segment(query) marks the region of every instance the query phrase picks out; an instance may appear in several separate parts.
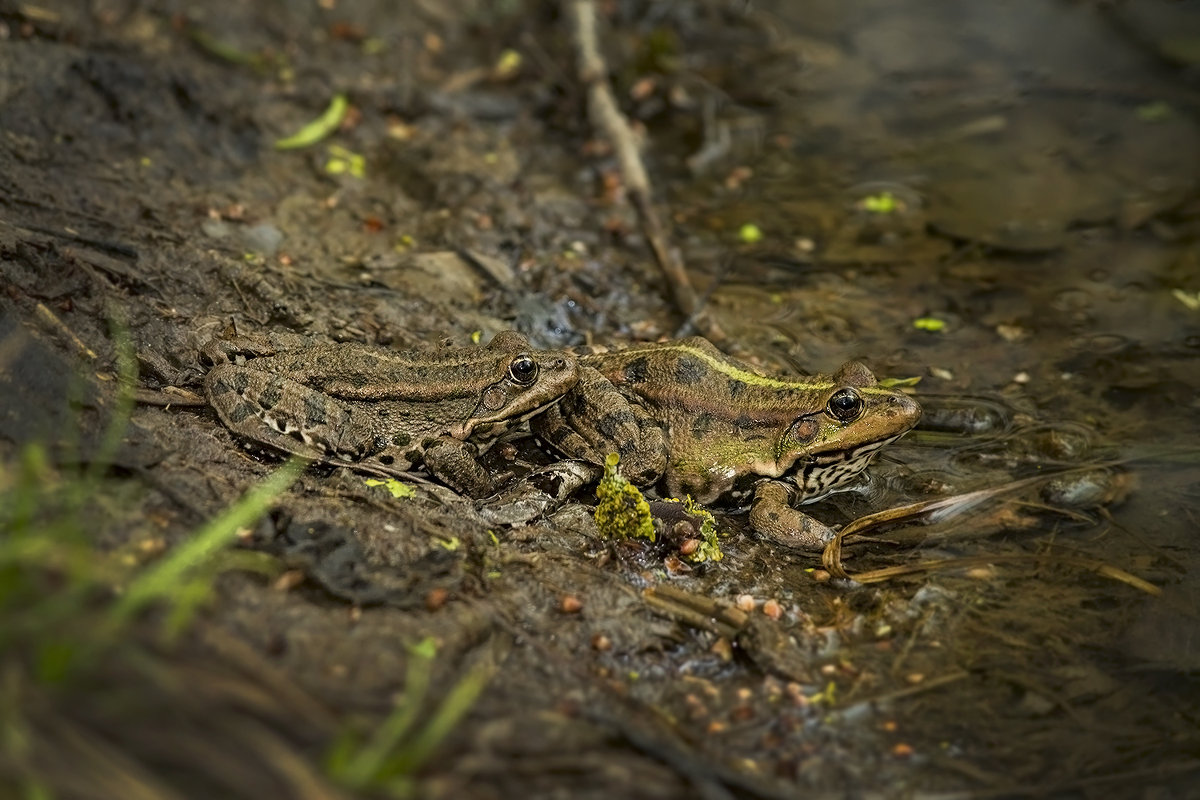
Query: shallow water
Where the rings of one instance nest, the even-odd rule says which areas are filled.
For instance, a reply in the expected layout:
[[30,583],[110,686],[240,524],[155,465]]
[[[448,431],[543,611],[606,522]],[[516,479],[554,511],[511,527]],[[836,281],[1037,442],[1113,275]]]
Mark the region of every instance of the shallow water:
[[[1197,8],[1026,2],[1002,3],[757,3],[756,10],[773,18],[772,49],[726,44],[745,58],[719,58],[717,48],[688,53],[694,67],[741,87],[718,103],[706,129],[678,141],[677,175],[684,176],[698,141],[723,143],[690,162],[711,188],[697,204],[695,185],[683,184],[673,198],[696,263],[709,264],[717,320],[775,370],[830,371],[846,358],[864,358],[879,375],[922,378],[915,392],[933,406],[966,402],[991,428],[972,435],[919,431],[889,453],[904,466],[879,468],[872,503],[907,503],[925,487],[952,494],[1090,461],[1112,464],[1102,481],[1008,501],[929,529],[894,533],[907,546],[898,561],[995,558],[987,568],[936,571],[915,597],[887,589],[848,596],[874,625],[904,627],[913,638],[899,654],[862,628],[839,628],[840,611],[808,593],[807,577],[757,545],[730,545],[761,568],[751,594],[779,598],[858,645],[837,652],[864,675],[861,695],[885,694],[877,670],[947,676],[960,667],[972,675],[892,708],[900,726],[920,730],[981,769],[1009,771],[1010,787],[1053,784],[1044,758],[1070,760],[1077,774],[1134,772],[1146,764],[1144,748],[1171,727],[1180,686],[1155,676],[1200,669],[1200,490],[1200,333],[1197,180],[1200,158],[1195,69],[1173,62],[1176,40],[1200,30]],[[1127,571],[1163,590],[1156,598],[1104,574],[1092,559]],[[878,547],[849,566],[852,572],[897,563]],[[1120,735],[1079,730],[1080,717],[1102,716]],[[1085,495],[1104,501],[1078,512],[1047,508]],[[867,510],[863,502],[845,497],[841,520]],[[752,222],[762,241],[737,243],[740,228]],[[1132,695],[1162,715],[1135,714]],[[872,641],[890,655],[871,657]],[[887,196],[888,212],[871,204]]]

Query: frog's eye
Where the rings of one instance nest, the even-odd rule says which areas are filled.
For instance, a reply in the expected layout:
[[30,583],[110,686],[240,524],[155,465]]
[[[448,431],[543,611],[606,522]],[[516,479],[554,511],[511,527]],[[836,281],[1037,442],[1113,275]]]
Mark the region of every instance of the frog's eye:
[[532,357],[527,354],[521,354],[513,359],[509,366],[509,374],[513,381],[522,385],[527,385],[532,383],[536,379],[538,372],[538,366],[536,361]]
[[843,388],[834,393],[828,402],[827,409],[832,416],[842,422],[850,422],[856,419],[862,414],[864,407],[864,402],[857,392],[851,388]]

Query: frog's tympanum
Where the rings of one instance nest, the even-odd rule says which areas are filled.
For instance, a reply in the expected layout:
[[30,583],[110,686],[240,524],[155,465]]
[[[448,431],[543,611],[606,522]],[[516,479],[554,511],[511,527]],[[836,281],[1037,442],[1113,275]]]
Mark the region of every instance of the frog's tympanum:
[[751,527],[771,539],[806,549],[819,548],[834,534],[828,527],[791,507],[793,503],[812,501],[846,486],[865,469],[877,451],[912,428],[921,416],[919,404],[898,390],[880,387],[868,369],[857,361],[844,364],[834,375],[789,379],[769,377],[727,356],[703,338],[693,338],[580,356],[580,382],[566,397],[531,422],[534,434],[566,456],[601,465],[609,451],[620,454],[622,474],[641,486],[659,485],[665,493],[679,498],[686,494],[703,503],[752,497]]
[[568,353],[532,350],[524,335],[510,331],[498,333],[486,347],[443,348],[435,351],[400,352],[351,343],[316,343],[293,336],[242,337],[212,340],[203,352],[214,365],[204,380],[208,400],[224,424],[236,434],[283,451],[334,464],[346,464],[368,472],[396,475],[422,464],[438,479],[467,494],[482,496],[494,491],[493,479],[476,459],[477,449],[472,442],[483,442],[559,401],[578,381],[577,360]]

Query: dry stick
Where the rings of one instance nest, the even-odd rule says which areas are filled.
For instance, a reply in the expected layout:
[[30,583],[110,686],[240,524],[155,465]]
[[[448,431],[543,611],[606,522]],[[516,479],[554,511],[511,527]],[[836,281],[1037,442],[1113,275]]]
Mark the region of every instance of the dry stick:
[[676,250],[670,246],[658,215],[654,208],[649,180],[638,150],[636,139],[628,121],[619,109],[607,79],[608,67],[599,49],[596,31],[596,12],[593,0],[568,0],[569,16],[578,51],[578,79],[587,88],[589,113],[592,122],[608,138],[618,158],[621,174],[629,197],[638,213],[644,233],[674,297],[675,303],[680,312],[711,340],[718,341],[725,339],[725,334],[712,318],[705,313]]

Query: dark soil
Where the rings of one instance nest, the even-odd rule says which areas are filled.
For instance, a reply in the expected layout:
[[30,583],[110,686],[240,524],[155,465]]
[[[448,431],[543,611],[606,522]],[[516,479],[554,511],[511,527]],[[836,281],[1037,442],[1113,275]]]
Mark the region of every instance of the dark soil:
[[[850,572],[943,561],[881,583],[840,585],[818,569],[819,557],[774,546],[743,530],[744,514],[721,514],[723,561],[688,565],[674,541],[619,545],[600,538],[585,500],[526,526],[488,527],[470,501],[432,490],[401,500],[349,471],[311,467],[241,545],[270,555],[272,577],[235,569],[218,578],[217,597],[179,644],[147,644],[162,666],[147,683],[119,661],[71,694],[27,684],[21,699],[42,784],[67,797],[345,796],[320,768],[338,737],[378,725],[404,690],[412,645],[432,635],[438,646],[424,717],[469,674],[487,674],[488,687],[405,791],[444,797],[1184,796],[1200,775],[1200,546],[1200,424],[1200,88],[1181,42],[1200,35],[1195,7],[1031,3],[862,3],[606,3],[606,47],[619,99],[647,133],[646,159],[693,278],[734,349],[776,372],[829,371],[856,357],[881,375],[922,378],[916,390],[933,424],[891,449],[869,493],[814,507],[830,523],[917,499],[995,486],[1066,465],[1106,464],[1081,484],[1010,496],[937,525],[897,529],[850,550]],[[200,387],[199,345],[223,330],[288,330],[403,349],[517,327],[540,346],[655,339],[684,329],[625,201],[614,157],[589,124],[564,21],[554,3],[413,2],[243,3],[92,0],[0,5],[0,451],[9,462],[27,441],[47,441],[57,465],[91,460],[113,415],[120,331],[132,337],[143,399]],[[278,457],[236,440],[203,405],[136,405],[94,522],[101,550],[178,544],[277,467]],[[338,91],[353,108],[338,132],[306,150],[272,146],[319,116]],[[0,785],[25,786],[13,756],[5,750]],[[897,198],[893,214],[871,213],[864,199]],[[508,49],[522,56],[512,75],[497,68]],[[362,176],[337,171],[353,154],[363,158]],[[730,610],[746,594],[754,611]]]

